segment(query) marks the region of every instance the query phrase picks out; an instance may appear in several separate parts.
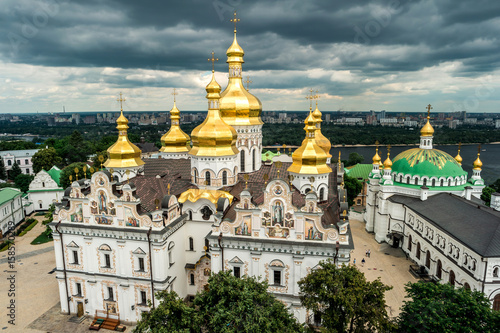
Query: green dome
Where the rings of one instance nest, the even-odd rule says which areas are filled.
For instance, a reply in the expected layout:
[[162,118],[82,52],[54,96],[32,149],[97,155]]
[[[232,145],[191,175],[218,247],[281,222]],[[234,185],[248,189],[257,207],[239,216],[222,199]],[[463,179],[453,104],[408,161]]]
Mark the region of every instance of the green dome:
[[415,176],[439,177],[454,177],[452,178],[463,176],[467,177],[467,172],[463,170],[460,164],[449,154],[440,150],[434,149],[429,149],[413,148],[401,153],[393,160],[392,173]]

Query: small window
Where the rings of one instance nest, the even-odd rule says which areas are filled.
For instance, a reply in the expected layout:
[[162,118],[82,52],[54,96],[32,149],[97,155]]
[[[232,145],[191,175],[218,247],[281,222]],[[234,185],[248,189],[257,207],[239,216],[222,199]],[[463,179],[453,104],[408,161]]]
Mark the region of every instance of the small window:
[[110,268],[111,266],[110,255],[108,254],[104,254],[105,263],[105,267]]
[[143,271],[145,271],[144,258],[138,258],[139,266],[139,271],[145,272]]
[[320,193],[319,197],[320,201],[324,201],[325,200],[324,195],[324,188],[322,188],[320,189]]
[[145,305],[146,303],[147,305],[147,295],[146,291],[142,291],[140,292],[141,298],[141,304]]
[[72,252],[73,256],[73,264],[79,264],[78,252],[77,250],[73,250]]
[[29,164],[28,159],[25,159],[25,163],[26,165]]
[[114,299],[113,291],[113,287],[107,287],[108,291],[108,300],[113,301]]
[[238,278],[240,278],[240,267],[234,267],[234,268],[233,272],[235,277]]
[[240,166],[241,172],[245,172],[245,152],[242,150],[240,153]]
[[194,251],[194,241],[192,237],[189,237],[189,249],[190,251]]
[[26,174],[30,174],[30,169],[28,168],[26,169],[24,170],[26,170]]
[[43,181],[42,183],[42,187],[45,187],[45,183]]
[[195,285],[195,277],[193,273],[191,273],[190,276],[190,285]]
[[281,285],[281,271],[279,270],[274,270],[273,277],[274,275],[274,285]]
[[39,203],[39,208],[42,209],[43,209],[43,207],[42,203]]
[[8,166],[11,166],[12,165],[12,161],[10,160],[8,160]]
[[210,173],[211,172],[207,171],[205,173],[205,185],[210,186],[211,184],[211,180]]
[[194,183],[197,184],[198,182],[198,173],[196,169],[194,171]]
[[493,277],[498,277],[499,275],[499,269],[500,268],[496,267],[493,269]]
[[82,296],[82,292],[81,283],[76,283],[76,295],[78,296]]
[[222,176],[222,183],[223,185],[227,185],[227,171],[223,171]]

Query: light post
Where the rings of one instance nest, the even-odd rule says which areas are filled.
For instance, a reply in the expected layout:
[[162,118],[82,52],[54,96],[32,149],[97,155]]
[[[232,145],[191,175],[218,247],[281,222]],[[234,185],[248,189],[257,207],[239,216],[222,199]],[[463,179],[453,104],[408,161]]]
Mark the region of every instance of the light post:
[[224,271],[224,256],[223,249],[221,243],[222,239],[223,235],[222,237],[222,233],[221,231],[218,237],[218,245],[221,251],[221,261],[222,271]]

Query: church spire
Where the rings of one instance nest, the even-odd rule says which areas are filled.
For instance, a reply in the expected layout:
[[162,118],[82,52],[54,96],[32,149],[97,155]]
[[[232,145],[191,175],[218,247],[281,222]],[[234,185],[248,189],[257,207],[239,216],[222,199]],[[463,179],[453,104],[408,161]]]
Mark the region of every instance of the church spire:
[[170,130],[161,137],[161,142],[162,146],[160,149],[160,153],[164,158],[175,157],[187,157],[187,153],[190,149],[189,141],[190,143],[190,138],[180,127],[180,111],[176,105],[176,96],[177,94],[175,87],[172,94],[174,97],[174,104],[170,112],[171,125]]
[[430,123],[430,109],[431,111],[432,107],[430,104],[426,107],[427,111],[427,120],[426,124],[422,127],[421,132],[420,148],[423,149],[432,149],[433,147],[433,142],[432,144],[433,138],[434,130],[431,124]]

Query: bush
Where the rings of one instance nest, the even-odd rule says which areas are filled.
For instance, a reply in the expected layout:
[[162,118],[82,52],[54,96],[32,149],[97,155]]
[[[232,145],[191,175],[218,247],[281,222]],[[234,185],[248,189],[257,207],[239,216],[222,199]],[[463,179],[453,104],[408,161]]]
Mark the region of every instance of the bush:
[[36,219],[35,221],[28,226],[24,231],[19,234],[19,236],[23,236],[29,231],[35,227],[38,222]]
[[14,244],[14,242],[9,240],[5,241],[0,243],[0,252],[6,251],[9,248],[10,244]]
[[43,232],[36,238],[31,242],[32,245],[36,245],[45,243],[49,242],[53,240],[52,235],[52,231],[50,227],[48,225],[46,229],[44,232]]

